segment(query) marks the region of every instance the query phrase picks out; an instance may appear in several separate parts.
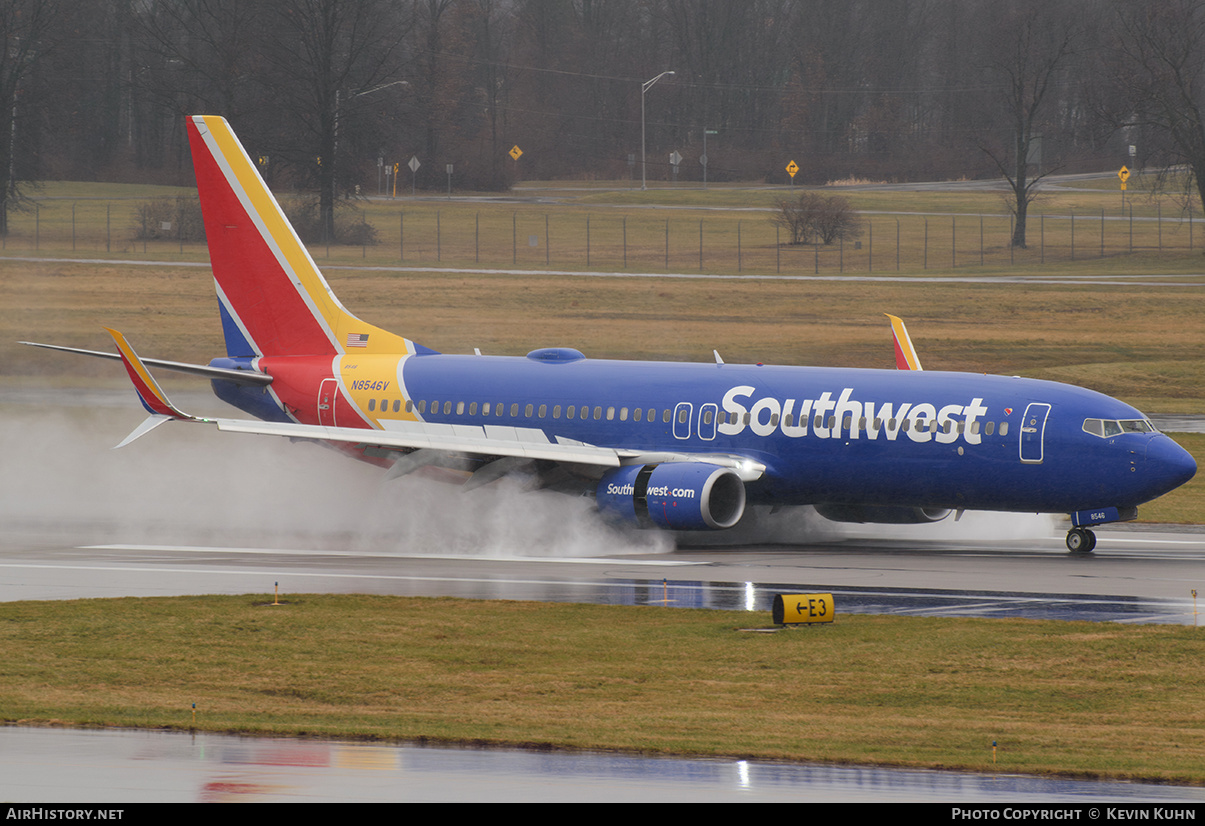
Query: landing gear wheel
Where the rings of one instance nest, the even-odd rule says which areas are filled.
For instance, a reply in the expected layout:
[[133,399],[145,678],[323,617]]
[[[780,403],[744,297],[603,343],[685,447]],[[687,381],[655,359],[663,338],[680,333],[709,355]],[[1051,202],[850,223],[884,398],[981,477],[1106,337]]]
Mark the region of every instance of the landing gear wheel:
[[1086,554],[1090,553],[1094,550],[1096,542],[1096,538],[1093,532],[1084,528],[1073,528],[1068,533],[1066,539],[1066,546],[1071,553],[1078,554]]

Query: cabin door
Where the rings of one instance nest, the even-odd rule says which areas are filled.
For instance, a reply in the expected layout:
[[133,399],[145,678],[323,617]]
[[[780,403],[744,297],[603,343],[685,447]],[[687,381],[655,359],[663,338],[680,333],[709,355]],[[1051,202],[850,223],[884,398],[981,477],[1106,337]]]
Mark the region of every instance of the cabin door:
[[1020,460],[1025,463],[1039,463],[1043,462],[1044,446],[1044,432],[1047,419],[1051,406],[1045,403],[1032,403],[1027,406],[1022,421],[1020,431]]
[[674,409],[673,430],[673,434],[676,439],[684,440],[691,437],[692,423],[693,404],[686,402],[679,402]]
[[326,426],[336,426],[335,406],[338,390],[338,380],[333,378],[323,379],[320,388],[317,402],[318,424]]

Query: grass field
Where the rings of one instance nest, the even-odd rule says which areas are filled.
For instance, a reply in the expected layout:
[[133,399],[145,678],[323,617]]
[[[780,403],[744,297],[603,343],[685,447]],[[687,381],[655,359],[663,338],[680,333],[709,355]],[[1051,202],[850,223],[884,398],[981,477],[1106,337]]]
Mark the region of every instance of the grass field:
[[[1011,273],[1054,264],[1082,264],[1110,269],[1137,255],[1155,260],[1121,266],[1136,272],[1153,263],[1178,269],[1176,258],[1205,248],[1200,215],[1184,209],[1181,199],[1155,190],[1135,176],[1125,200],[1095,180],[1043,192],[1030,207],[1028,249],[1012,249],[1009,207],[1001,193],[983,190],[921,191],[832,190],[861,210],[864,232],[858,240],[822,247],[789,246],[770,221],[778,199],[791,196],[791,190],[761,187],[655,188],[646,192],[617,185],[606,188],[524,184],[514,197],[442,197],[431,192],[414,197],[346,202],[346,212],[375,226],[378,244],[351,248],[314,244],[318,259],[347,263],[431,265],[448,268],[474,266],[731,274],[804,274],[939,273],[977,268]],[[164,240],[141,241],[145,229],[137,209],[150,201],[192,196],[181,188],[55,182],[36,189],[30,208],[11,216],[10,236],[0,239],[3,254],[141,255],[201,260],[205,245],[177,238],[176,227],[150,228]]]
[[192,727],[213,731],[526,745],[1100,777],[1205,784],[1198,629],[1011,620],[958,620],[840,615],[831,627],[766,634],[740,630],[770,627],[767,614],[659,608],[355,596],[287,596],[285,606],[270,606],[271,597],[210,597],[0,603],[0,714],[7,723],[188,729]]

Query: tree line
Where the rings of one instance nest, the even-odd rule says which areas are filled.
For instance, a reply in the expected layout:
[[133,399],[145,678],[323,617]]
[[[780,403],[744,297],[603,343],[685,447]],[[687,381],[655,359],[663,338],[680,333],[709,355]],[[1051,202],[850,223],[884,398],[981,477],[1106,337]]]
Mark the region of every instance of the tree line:
[[[895,180],[1006,177],[1023,246],[1025,208],[1036,180],[1051,172],[1181,163],[1205,173],[1205,130],[1200,114],[1205,48],[1204,0],[1010,0],[371,0],[0,0],[0,231],[25,182],[44,178],[189,183],[191,176],[183,118],[190,113],[226,116],[272,183],[315,191],[323,222],[330,222],[342,195],[375,193],[398,162],[398,186],[443,189],[449,163],[458,189],[503,189],[521,178],[641,179],[642,136],[647,144],[648,180],[787,182],[786,163],[797,162],[796,184],[849,179]],[[673,72],[642,92],[642,84],[664,72]]]

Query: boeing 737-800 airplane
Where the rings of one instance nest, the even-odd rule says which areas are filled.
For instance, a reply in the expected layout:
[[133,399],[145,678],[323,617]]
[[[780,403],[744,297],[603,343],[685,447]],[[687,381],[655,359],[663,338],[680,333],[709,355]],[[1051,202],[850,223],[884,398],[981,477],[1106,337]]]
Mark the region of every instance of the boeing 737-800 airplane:
[[[387,468],[393,478],[431,466],[460,470],[469,489],[521,470],[535,474],[544,487],[594,496],[601,512],[632,524],[676,530],[723,530],[738,524],[748,504],[811,505],[829,519],[897,523],[930,522],[964,509],[1071,514],[1068,549],[1089,552],[1096,543],[1089,526],[1136,517],[1136,507],[1187,482],[1196,472],[1195,460],[1133,407],[1094,391],[1049,381],[922,370],[901,323],[894,319],[900,371],[753,365],[598,360],[566,347],[542,348],[521,357],[441,354],[357,319],[339,303],[226,121],[216,116],[192,116],[187,123],[227,351],[207,366],[139,359],[121,334],[111,330],[119,354],[72,350],[122,359],[150,416],[124,443],[171,419],[211,423],[221,430],[323,441]],[[150,375],[147,365],[208,376],[217,396],[257,419],[194,418],[173,406]]]

